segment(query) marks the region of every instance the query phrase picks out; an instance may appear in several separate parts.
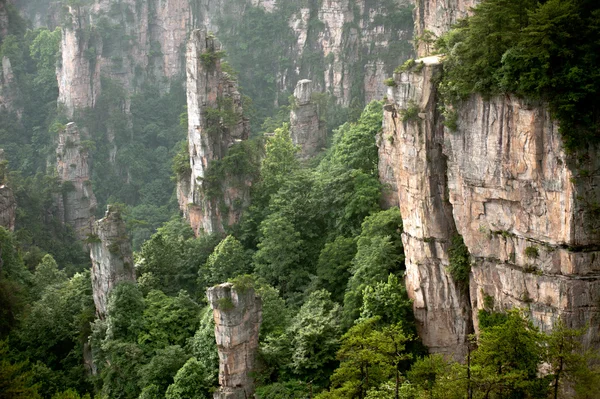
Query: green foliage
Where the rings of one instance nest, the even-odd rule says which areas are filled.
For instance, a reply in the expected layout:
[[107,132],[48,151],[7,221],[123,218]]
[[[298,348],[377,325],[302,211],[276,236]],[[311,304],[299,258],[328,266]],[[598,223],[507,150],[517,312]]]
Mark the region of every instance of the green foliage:
[[[361,309],[361,319],[367,319],[375,317],[379,317],[382,322],[386,324],[396,324],[402,322],[410,329],[413,323],[406,323],[413,321],[412,306],[412,301],[409,300],[403,281],[391,273],[386,282],[378,282],[365,288],[363,292],[363,303]],[[407,331],[415,335],[417,331]]]
[[250,257],[240,242],[230,234],[216,246],[213,252],[209,257],[203,269],[200,270],[200,279],[204,282],[206,286],[210,286],[225,282],[232,278],[250,272]]
[[289,220],[278,213],[274,213],[261,223],[260,232],[262,237],[258,245],[258,250],[254,256],[255,270],[257,275],[263,278],[270,284],[280,289],[284,297],[296,291],[301,291],[307,286],[309,275],[303,262],[304,254],[304,243],[300,235]]
[[451,245],[448,251],[449,255],[449,262],[448,271],[454,280],[456,282],[467,286],[469,282],[471,267],[469,250],[464,243],[462,236],[456,234],[452,239]]
[[539,256],[539,251],[537,247],[533,246],[528,246],[527,248],[526,246],[524,253],[527,258],[533,259],[537,259]]
[[145,306],[144,298],[138,286],[132,282],[122,281],[116,285],[110,293],[108,302],[107,335],[111,340],[126,340],[135,342],[143,327],[143,317]]
[[[215,325],[213,315],[213,311],[210,306],[206,306],[201,312],[199,319],[199,327],[192,338],[188,339],[188,347],[191,353],[198,361],[203,363],[203,368],[205,372],[206,380],[212,386],[217,385],[219,362],[218,352],[215,340]],[[262,333],[262,325],[261,330]]]
[[9,347],[7,341],[0,340],[0,390],[3,398],[18,399],[36,399],[41,398],[37,391],[37,387],[32,380],[33,374],[26,369],[28,362],[10,362],[8,357],[9,353]]
[[283,382],[275,383],[257,388],[256,395],[258,399],[304,399],[309,398],[310,395],[309,384],[296,380],[290,380]]
[[401,325],[378,327],[379,318],[364,319],[351,328],[341,339],[341,347],[336,356],[341,362],[339,367],[331,377],[331,391],[318,394],[317,399],[350,398],[363,398],[370,389],[378,387],[393,376],[398,377],[398,364],[409,356],[404,350],[406,342],[412,339],[403,333]]
[[225,52],[221,50],[216,51],[213,49],[209,49],[205,52],[199,56],[201,62],[203,66],[209,70],[214,69],[218,61],[225,56]]
[[165,399],[209,399],[211,395],[209,391],[212,385],[211,373],[207,370],[202,362],[192,356],[177,372],[174,378],[174,382],[167,389]]
[[[158,349],[148,364],[142,366],[139,370],[140,386],[145,387],[152,385],[156,386],[162,398],[167,389],[174,381],[175,376],[188,360],[189,356],[180,346],[168,346],[162,349]],[[181,378],[185,378],[182,374]],[[190,372],[191,370],[186,371]]]
[[143,315],[143,320],[144,330],[138,336],[137,340],[140,345],[154,349],[174,345],[184,346],[187,340],[196,330],[198,326],[200,308],[198,304],[194,302],[186,292],[182,291],[175,297],[168,297],[162,291],[154,290],[148,293],[145,299],[145,307]]
[[296,376],[320,383],[325,382],[335,366],[335,354],[338,348],[340,306],[332,301],[328,292],[324,290],[312,292],[294,318],[286,333],[291,342],[292,370]]
[[406,108],[401,110],[400,111],[401,120],[405,123],[410,121],[414,121],[418,119],[418,115],[420,112],[420,110],[418,106],[415,102],[411,101],[409,101]]
[[553,115],[560,122],[560,129],[566,149],[572,151],[589,143],[598,142],[598,109],[593,100],[600,89],[597,68],[598,43],[595,39],[599,24],[599,6],[587,0],[550,0],[545,2],[512,0],[487,0],[475,7],[472,16],[459,23],[454,30],[442,37],[438,43],[438,49],[446,54],[441,91],[447,102],[459,101],[476,92],[488,95],[511,93],[533,100],[547,102]]
[[336,302],[342,302],[344,295],[346,286],[350,277],[350,270],[353,259],[356,253],[356,244],[355,239],[338,236],[335,241],[327,243],[323,248],[320,253],[317,265],[317,276],[319,280],[319,284],[329,291]]
[[384,84],[389,87],[396,87],[397,85],[394,78],[389,78],[384,81]]

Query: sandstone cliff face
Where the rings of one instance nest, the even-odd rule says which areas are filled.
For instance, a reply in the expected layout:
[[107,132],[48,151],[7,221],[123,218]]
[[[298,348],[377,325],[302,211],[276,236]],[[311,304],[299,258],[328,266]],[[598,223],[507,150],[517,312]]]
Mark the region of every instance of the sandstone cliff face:
[[73,227],[77,236],[81,240],[85,240],[91,232],[97,203],[91,186],[88,149],[82,144],[79,129],[75,123],[69,123],[64,130],[60,131],[58,135],[58,143],[56,151],[57,160],[56,169],[60,180],[63,184],[63,192],[59,199],[58,207],[62,212],[62,222]]
[[6,183],[5,170],[6,161],[4,155],[4,150],[0,148],[0,226],[1,226],[11,231],[14,231],[16,216],[17,203],[12,190]]
[[[468,291],[454,282],[446,269],[449,265],[448,252],[452,238],[457,231],[447,193],[446,160],[442,152],[444,133],[437,116],[436,89],[430,79],[439,68],[436,64],[425,67],[420,74],[403,74],[397,80],[397,87],[391,90],[389,104],[385,106],[383,133],[379,139],[380,153],[380,172],[383,180],[391,184],[399,194],[395,205],[399,204],[404,226],[403,241],[406,257],[406,283],[409,296],[413,301],[418,330],[423,341],[432,351],[450,354],[460,358],[466,353],[466,340],[471,331],[471,315]],[[401,110],[418,107],[420,113],[415,117],[408,119]]]
[[94,106],[100,93],[100,65],[97,58],[97,52],[101,45],[95,36],[90,35],[91,29],[88,13],[83,7],[69,7],[68,23],[63,26],[61,44],[61,58],[57,71],[57,76],[59,91],[58,103],[62,105],[67,116],[72,118],[76,109],[82,109]]
[[232,283],[226,283],[211,288],[207,290],[208,301],[213,310],[215,325],[215,335],[219,356],[219,379],[220,389],[214,393],[214,399],[243,399],[253,397],[254,391],[254,381],[251,374],[255,368],[260,326],[262,319],[262,303],[251,287],[243,290],[237,289]]
[[90,255],[92,262],[92,281],[93,295],[97,316],[102,319],[107,315],[107,309],[108,295],[117,283],[121,281],[135,281],[132,250],[126,228],[119,211],[109,206],[104,218],[95,222],[90,242]]
[[317,105],[312,102],[312,91],[313,93],[312,81],[308,80],[302,80],[297,83],[296,88],[294,92],[295,104],[290,113],[290,131],[292,142],[301,148],[300,156],[304,159],[310,158],[323,148],[326,143],[326,130],[319,118]]
[[[485,100],[476,95],[456,108],[458,127],[454,132],[443,126],[443,117],[439,112],[433,75],[442,71],[437,56],[424,59],[425,67],[419,72],[407,72],[396,76],[396,87],[390,89],[390,102],[385,108],[384,131],[379,139],[381,179],[396,188],[403,219],[407,271],[406,281],[409,294],[412,298],[424,343],[435,351],[454,354],[458,359],[464,355],[464,341],[471,328],[478,330],[478,311],[491,301],[496,311],[517,307],[525,309],[542,331],[549,331],[559,317],[572,327],[581,327],[591,323],[584,341],[591,345],[599,345],[600,303],[600,277],[597,253],[600,242],[597,206],[600,195],[597,184],[598,161],[591,149],[578,157],[578,164],[565,155],[557,128],[542,105],[527,105],[521,100],[507,96]],[[450,239],[455,233],[462,236],[472,258],[469,292],[454,283],[446,271]],[[405,111],[418,109],[418,116],[409,118],[416,113]]]
[[0,109],[2,109],[10,112],[14,112],[19,119],[21,118],[23,113],[22,98],[15,75],[13,71],[11,62],[9,58],[3,55],[2,60],[2,75],[0,81]]
[[[470,9],[482,1],[480,0],[415,0],[415,37],[418,38],[429,32],[433,33],[434,37],[438,37],[449,30],[458,20],[467,16]],[[419,56],[427,56],[430,49],[423,41],[419,42],[417,51]]]
[[[210,163],[222,159],[226,154],[229,147],[248,138],[249,132],[248,120],[243,115],[241,96],[237,89],[237,83],[227,74],[221,70],[220,45],[214,37],[201,30],[195,30],[187,46],[187,95],[188,117],[188,138],[191,172],[189,177],[182,178],[178,186],[178,196],[180,207],[190,222],[197,235],[202,231],[209,233],[223,231],[224,227],[238,221],[244,204],[249,200],[249,182],[234,183],[225,177],[221,181],[209,183],[218,187],[210,187],[204,180]],[[212,195],[216,191],[220,194]]]

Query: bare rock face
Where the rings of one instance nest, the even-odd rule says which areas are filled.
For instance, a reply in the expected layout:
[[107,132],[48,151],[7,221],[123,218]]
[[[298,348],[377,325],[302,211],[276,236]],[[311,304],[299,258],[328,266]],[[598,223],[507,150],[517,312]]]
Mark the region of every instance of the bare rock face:
[[63,107],[67,117],[72,118],[76,109],[93,108],[100,93],[100,64],[98,60],[98,55],[101,50],[101,43],[95,35],[90,35],[91,27],[89,21],[90,16],[85,8],[80,6],[68,7],[68,17],[70,22],[65,24],[62,29],[61,50],[61,61],[57,70],[57,77],[59,89],[58,103]]
[[315,155],[325,145],[326,139],[326,131],[322,123],[319,118],[317,106],[312,101],[312,91],[313,93],[312,81],[304,79],[298,82],[294,92],[295,104],[290,113],[290,132],[293,143],[301,148],[301,157],[305,159]]
[[79,240],[85,240],[92,231],[97,202],[91,186],[88,149],[82,144],[79,130],[76,124],[71,122],[58,135],[58,143],[56,151],[57,161],[56,167],[59,178],[63,185],[63,191],[58,201],[63,223],[72,226]]
[[187,47],[187,94],[188,116],[188,138],[191,172],[189,178],[183,176],[178,186],[178,196],[180,207],[187,218],[196,234],[223,231],[225,226],[236,223],[239,219],[243,206],[249,202],[249,182],[238,182],[224,177],[221,181],[210,183],[219,187],[209,187],[207,182],[203,181],[210,163],[222,159],[227,153],[228,148],[236,143],[249,138],[249,122],[243,115],[241,96],[237,88],[237,82],[221,70],[220,45],[214,37],[201,30],[194,30]]
[[[435,123],[437,110],[435,86],[431,83],[431,77],[440,66],[432,65],[425,67],[420,74],[402,75],[390,94],[390,104],[385,106],[383,132],[379,139],[380,151],[380,171],[383,181],[391,182],[397,193],[404,226],[403,241],[406,257],[406,283],[409,296],[414,302],[414,310],[420,337],[432,351],[447,354],[460,359],[467,353],[466,340],[471,331],[471,312],[467,289],[455,283],[447,271],[449,263],[448,251],[452,238],[457,231],[447,193],[446,160],[442,152],[444,133],[442,126]],[[409,120],[403,116],[402,110],[410,107],[419,107],[419,115]]]
[[17,203],[12,190],[6,183],[5,169],[7,162],[4,157],[4,150],[0,148],[0,226],[1,226],[11,231],[14,231],[16,216]]
[[[432,34],[433,38],[438,37],[449,30],[458,20],[469,15],[470,9],[480,3],[482,0],[422,0],[415,2],[415,38],[424,37],[424,35]],[[427,56],[433,46],[423,41],[419,41],[417,52],[419,56]]]
[[90,255],[92,262],[92,279],[93,295],[97,316],[102,319],[106,316],[109,293],[119,281],[135,281],[135,275],[132,250],[126,228],[119,211],[109,206],[104,218],[95,223],[90,242]]
[[[585,344],[598,347],[600,343],[600,264],[597,260],[600,247],[600,219],[595,205],[600,201],[598,149],[590,148],[574,157],[565,156],[557,127],[542,104],[532,105],[511,96],[496,97],[486,101],[476,94],[455,109],[458,129],[451,131],[442,125],[443,117],[438,110],[432,77],[441,66],[436,56],[422,59],[426,66],[419,72],[406,72],[395,77],[396,86],[389,90],[390,103],[385,107],[384,131],[379,139],[381,180],[395,186],[404,224],[404,244],[407,260],[406,288],[414,302],[415,311],[424,343],[437,352],[451,353],[460,359],[464,353],[464,339],[473,327],[478,332],[478,311],[493,303],[493,310],[500,311],[515,307],[525,309],[534,323],[543,331],[549,331],[560,317],[573,329],[590,325],[584,338]],[[450,237],[461,234],[471,255],[472,267],[468,293],[453,283],[446,270]]]
[[215,322],[215,336],[220,360],[219,367],[219,379],[220,389],[214,393],[214,399],[242,399],[254,397],[254,381],[251,374],[255,368],[260,326],[262,319],[262,304],[252,288],[239,289],[229,282],[211,288],[206,291],[209,303],[212,308]]
[[[570,326],[579,328],[590,322],[585,338],[586,344],[600,345],[598,330],[600,323],[600,265],[597,260],[600,247],[600,221],[594,206],[600,198],[599,181],[600,162],[592,147],[580,155],[579,165],[565,155],[557,126],[551,119],[548,111],[541,105],[529,105],[516,97],[504,96],[485,101],[480,96],[474,96],[458,109],[458,130],[445,134],[444,151],[448,158],[449,193],[456,223],[474,260],[471,282],[471,300],[474,312],[484,307],[484,297],[493,297],[495,310],[517,307],[527,309],[532,320],[543,331],[549,331],[560,316]],[[581,170],[594,171],[582,177]]]

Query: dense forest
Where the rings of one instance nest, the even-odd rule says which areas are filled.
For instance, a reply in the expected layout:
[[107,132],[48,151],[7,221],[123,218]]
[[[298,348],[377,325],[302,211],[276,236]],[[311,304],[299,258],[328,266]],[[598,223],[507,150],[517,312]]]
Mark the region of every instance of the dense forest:
[[[0,109],[0,147],[5,151],[0,164],[0,184],[12,188],[18,206],[14,231],[0,227],[0,398],[202,399],[211,397],[218,386],[219,359],[215,342],[213,313],[206,299],[206,288],[228,281],[239,287],[253,287],[262,300],[256,397],[264,399],[299,398],[415,399],[420,398],[597,398],[600,391],[600,353],[580,343],[586,329],[571,329],[559,321],[551,333],[541,332],[519,308],[498,313],[490,296],[479,314],[479,335],[471,335],[468,357],[458,362],[439,354],[431,354],[418,337],[418,327],[404,281],[405,265],[402,219],[398,207],[384,209],[382,198],[390,188],[380,182],[377,140],[381,132],[385,100],[340,105],[330,93],[313,95],[327,132],[327,146],[312,159],[301,159],[290,135],[290,112],[295,106],[291,93],[260,92],[269,80],[265,42],[270,26],[285,31],[286,21],[256,10],[238,33],[247,41],[256,33],[258,45],[251,46],[224,32],[224,70],[239,78],[252,125],[251,138],[230,147],[225,157],[210,164],[205,179],[207,186],[240,170],[252,180],[249,203],[239,222],[222,233],[196,235],[177,207],[176,183],[189,166],[185,88],[181,78],[168,83],[146,81],[136,93],[129,93],[118,83],[105,79],[96,107],[77,112],[73,119],[87,132],[82,144],[91,155],[91,181],[98,200],[98,219],[110,203],[125,221],[134,251],[136,282],[121,282],[110,293],[106,318],[98,318],[92,294],[89,246],[97,236],[80,243],[71,227],[60,222],[55,198],[71,188],[59,181],[54,168],[57,136],[71,121],[57,103],[59,89],[55,71],[60,52],[61,30],[33,29],[11,4],[6,3],[10,27],[2,39],[0,57],[11,62],[16,109]],[[536,101],[545,101],[560,124],[565,147],[572,150],[598,141],[597,108],[600,6],[585,0],[551,0],[545,1],[487,0],[438,40],[427,38],[436,52],[445,55],[444,75],[437,78],[449,129],[452,125],[452,107],[475,92],[488,96],[509,92]],[[460,235],[452,240],[448,270],[459,289],[468,291],[470,256]],[[392,15],[406,22],[412,7]],[[406,51],[407,43],[393,45],[394,51]],[[258,70],[245,69],[245,60]]]

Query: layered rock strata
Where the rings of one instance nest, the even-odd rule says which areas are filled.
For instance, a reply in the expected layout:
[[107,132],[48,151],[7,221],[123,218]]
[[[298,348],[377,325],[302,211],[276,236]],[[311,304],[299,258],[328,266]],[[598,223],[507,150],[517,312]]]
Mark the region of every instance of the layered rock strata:
[[76,124],[72,122],[58,133],[58,142],[56,152],[57,163],[56,168],[59,178],[63,185],[63,189],[58,201],[58,205],[63,223],[72,226],[78,238],[83,241],[91,234],[97,203],[96,198],[93,192],[90,178],[89,155],[89,149],[82,143],[79,130]]
[[470,9],[480,3],[482,0],[417,0],[415,3],[415,33],[417,52],[419,56],[427,56],[433,48],[432,40],[440,36],[449,30],[459,20],[469,15]]
[[89,239],[90,247],[90,255],[92,263],[92,280],[93,296],[96,309],[96,313],[99,318],[104,319],[107,313],[108,298],[111,290],[121,281],[135,281],[135,275],[132,250],[125,224],[118,209],[109,206],[103,219],[95,222],[92,234]]
[[[395,76],[396,87],[389,90],[389,103],[385,108],[384,129],[379,141],[381,179],[396,187],[403,220],[407,271],[406,282],[424,343],[437,352],[450,353],[460,359],[464,355],[466,334],[473,328],[478,331],[478,310],[500,311],[515,307],[524,309],[541,331],[550,331],[554,323],[561,317],[568,326],[579,328],[589,324],[584,340],[587,345],[600,345],[600,269],[597,260],[600,247],[600,219],[597,215],[599,166],[593,148],[574,158],[565,154],[557,127],[542,104],[532,105],[510,95],[485,100],[476,94],[451,111],[456,114],[457,130],[452,131],[443,125],[443,117],[438,108],[434,75],[442,73],[442,67],[437,56],[422,59],[424,66]],[[447,272],[450,240],[454,234],[461,234],[471,255],[472,264],[468,291],[452,281]]]
[[312,100],[313,86],[311,81],[306,79],[298,81],[294,94],[295,103],[290,113],[290,132],[291,138],[294,144],[300,147],[301,151],[300,156],[305,159],[309,158],[314,155],[323,148],[326,142],[326,130],[322,122],[319,117],[317,105]]
[[188,141],[191,171],[188,176],[180,176],[177,190],[180,207],[196,234],[223,231],[224,227],[238,222],[243,206],[249,202],[249,182],[225,176],[219,181],[206,182],[205,178],[210,164],[223,159],[230,147],[248,138],[249,132],[249,122],[243,115],[241,96],[237,89],[237,82],[221,69],[220,44],[214,37],[201,30],[194,30],[187,47],[187,97],[188,119]]
[[11,231],[14,231],[16,216],[17,203],[12,190],[8,185],[6,180],[7,180],[5,175],[7,162],[4,156],[4,150],[0,148],[0,226],[1,226]]
[[215,325],[215,335],[219,356],[219,379],[220,389],[214,393],[214,399],[243,399],[253,397],[254,393],[254,382],[252,375],[256,362],[260,325],[262,321],[262,303],[252,288],[239,289],[229,282],[211,288],[207,290],[208,301],[213,310]]

